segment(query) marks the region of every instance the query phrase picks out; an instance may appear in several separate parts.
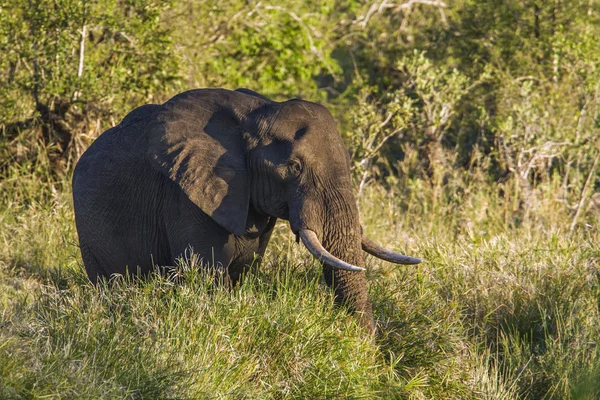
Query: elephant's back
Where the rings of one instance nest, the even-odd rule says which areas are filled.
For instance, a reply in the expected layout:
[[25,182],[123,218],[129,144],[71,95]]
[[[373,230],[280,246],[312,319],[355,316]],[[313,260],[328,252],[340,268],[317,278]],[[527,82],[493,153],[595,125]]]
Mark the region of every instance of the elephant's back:
[[[75,218],[81,246],[91,251],[103,266],[145,265],[153,245],[156,241],[155,234],[150,228],[158,225],[158,220],[147,220],[158,218],[161,194],[158,190],[166,179],[151,167],[146,156],[146,146],[145,128],[162,106],[156,105],[148,105],[139,108],[127,115],[121,123],[100,135],[81,157],[76,166],[72,181]],[[139,243],[145,244],[140,249]]]
[[96,139],[83,154],[76,165],[73,176],[73,193],[76,199],[79,194],[98,189],[105,183],[109,183],[120,175],[127,174],[134,167],[144,162],[146,144],[144,132],[146,126],[163,106],[150,104],[139,107],[128,114],[118,125],[107,130]]

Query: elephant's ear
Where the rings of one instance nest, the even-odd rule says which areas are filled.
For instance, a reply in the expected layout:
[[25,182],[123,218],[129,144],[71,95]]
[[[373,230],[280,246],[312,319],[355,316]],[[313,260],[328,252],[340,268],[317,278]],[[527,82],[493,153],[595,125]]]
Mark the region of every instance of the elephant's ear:
[[165,104],[162,110],[156,114],[146,130],[148,145],[148,157],[153,167],[165,175],[179,186],[193,203],[220,225],[236,235],[242,235],[245,231],[249,205],[250,190],[248,173],[245,156],[247,147],[241,117],[248,110],[253,108],[251,104],[243,104],[241,108],[231,107],[228,102],[239,105],[230,91],[198,90],[184,93],[175,97]]

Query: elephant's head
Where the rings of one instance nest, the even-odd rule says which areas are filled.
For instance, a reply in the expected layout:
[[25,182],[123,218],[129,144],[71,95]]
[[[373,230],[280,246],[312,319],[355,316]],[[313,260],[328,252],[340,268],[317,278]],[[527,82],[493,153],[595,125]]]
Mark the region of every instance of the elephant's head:
[[383,249],[363,236],[351,181],[349,157],[330,111],[321,105],[296,99],[278,103],[249,91],[202,90],[183,93],[165,104],[163,114],[155,128],[149,130],[149,156],[155,166],[176,181],[192,201],[224,228],[237,235],[242,235],[247,231],[248,211],[250,206],[259,213],[288,220],[293,231],[312,254],[322,260],[326,283],[334,288],[337,300],[347,304],[357,313],[362,324],[371,330],[375,330],[372,310],[367,290],[362,251],[396,263],[409,264],[419,263],[419,259],[404,256]]

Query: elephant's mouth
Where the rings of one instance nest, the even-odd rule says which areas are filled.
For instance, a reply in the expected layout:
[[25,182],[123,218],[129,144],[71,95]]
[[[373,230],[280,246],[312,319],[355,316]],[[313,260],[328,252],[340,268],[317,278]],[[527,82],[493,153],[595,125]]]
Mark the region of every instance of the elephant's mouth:
[[[304,245],[311,254],[322,261],[329,266],[335,269],[358,272],[365,271],[365,269],[348,263],[334,256],[325,249],[320,242],[315,232],[305,228],[298,230],[297,234]],[[378,258],[397,264],[417,264],[422,261],[419,259],[403,255],[384,248],[371,240],[362,234],[361,243],[362,249],[366,252]]]

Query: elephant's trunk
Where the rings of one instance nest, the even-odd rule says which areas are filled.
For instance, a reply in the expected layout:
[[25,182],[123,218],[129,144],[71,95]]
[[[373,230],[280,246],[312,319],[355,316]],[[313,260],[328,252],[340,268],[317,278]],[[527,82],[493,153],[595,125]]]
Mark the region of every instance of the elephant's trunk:
[[323,269],[326,283],[333,288],[337,302],[347,304],[357,315],[361,324],[371,332],[375,334],[375,325],[372,308],[368,293],[361,243],[361,229],[358,216],[358,210],[354,198],[345,198],[337,195],[332,201],[325,201],[326,209],[322,233],[322,245],[333,257],[360,269],[359,271],[342,269],[336,263],[323,259]]
[[[292,231],[298,234],[309,251],[323,262],[323,270],[326,283],[334,290],[336,302],[346,304],[357,316],[361,324],[371,332],[375,333],[375,326],[371,304],[368,293],[361,241],[362,233],[356,201],[353,194],[350,176],[345,172],[347,165],[340,163],[332,174],[321,177],[315,174],[308,175],[293,197],[289,205],[289,220]],[[333,160],[328,167],[333,168]]]

